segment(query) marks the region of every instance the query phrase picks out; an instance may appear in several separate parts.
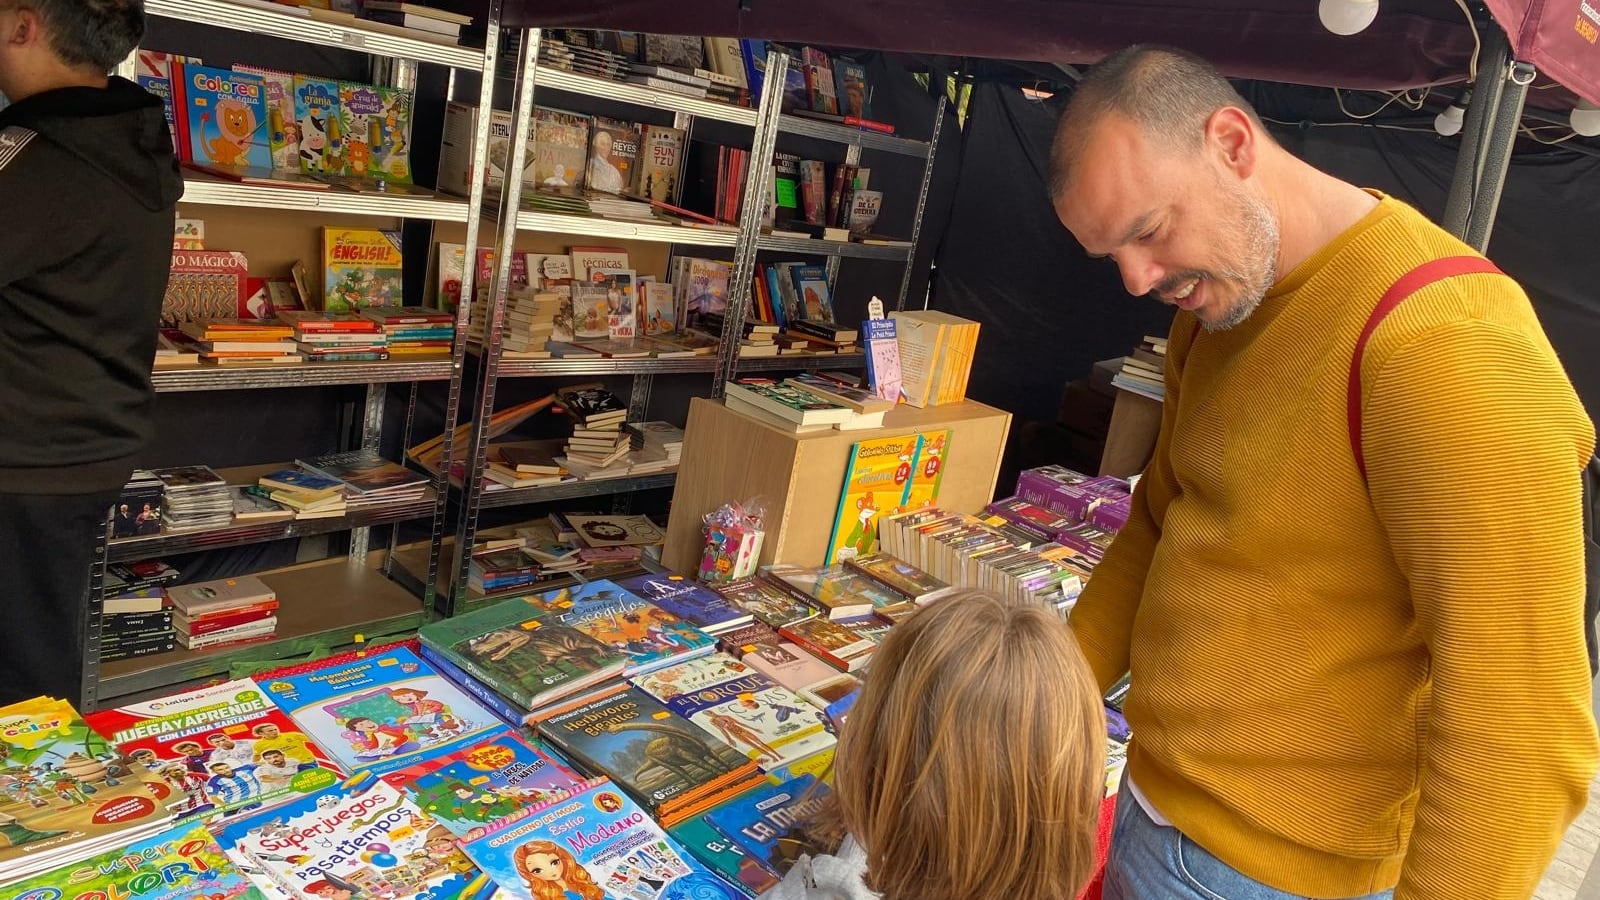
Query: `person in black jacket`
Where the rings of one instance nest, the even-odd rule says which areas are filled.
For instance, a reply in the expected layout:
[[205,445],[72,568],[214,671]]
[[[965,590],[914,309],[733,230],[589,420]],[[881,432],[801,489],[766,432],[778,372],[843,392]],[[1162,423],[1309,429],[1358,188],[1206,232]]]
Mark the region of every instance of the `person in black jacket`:
[[0,703],[44,694],[77,701],[82,691],[88,576],[97,535],[153,431],[151,371],[169,266],[176,202],[183,190],[160,100],[126,80],[106,74],[136,48],[144,29],[143,0],[0,0],[0,91],[10,103],[0,110],[0,535]]

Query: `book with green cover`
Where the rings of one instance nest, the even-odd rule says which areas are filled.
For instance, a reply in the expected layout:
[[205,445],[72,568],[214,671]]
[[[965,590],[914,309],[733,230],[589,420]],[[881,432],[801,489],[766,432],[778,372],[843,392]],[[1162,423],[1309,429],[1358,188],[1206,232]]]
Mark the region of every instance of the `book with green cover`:
[[621,674],[628,657],[574,628],[560,623],[526,598],[514,598],[491,606],[424,626],[418,631],[421,642],[524,709],[533,710]]
[[775,872],[719,832],[702,815],[688,819],[667,829],[667,833],[699,861],[732,887],[750,898],[758,897],[779,883],[780,879]]
[[140,841],[66,863],[54,869],[0,888],[2,900],[89,900],[138,897],[142,900],[263,900],[263,895],[231,864],[221,847],[203,824],[189,822]]

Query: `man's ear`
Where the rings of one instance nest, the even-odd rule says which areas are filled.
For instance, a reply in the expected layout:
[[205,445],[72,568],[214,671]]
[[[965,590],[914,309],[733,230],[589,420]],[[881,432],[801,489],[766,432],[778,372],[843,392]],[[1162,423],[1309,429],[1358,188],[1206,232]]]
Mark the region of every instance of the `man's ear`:
[[1205,128],[1205,147],[1222,168],[1232,173],[1240,180],[1248,179],[1253,173],[1257,163],[1261,136],[1254,120],[1238,107],[1228,106],[1217,110],[1208,118]]

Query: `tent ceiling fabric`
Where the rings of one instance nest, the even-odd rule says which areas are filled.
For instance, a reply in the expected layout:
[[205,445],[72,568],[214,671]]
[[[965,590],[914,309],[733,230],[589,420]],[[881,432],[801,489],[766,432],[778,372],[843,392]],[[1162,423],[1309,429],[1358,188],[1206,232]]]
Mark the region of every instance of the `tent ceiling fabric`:
[[1592,102],[1600,103],[1600,4],[1588,0],[1486,0],[1487,7],[1509,35],[1516,58],[1530,62],[1544,75],[1560,83]]
[[[736,36],[902,52],[1078,64],[1091,63],[1124,46],[1141,41],[1173,44],[1203,54],[1231,77],[1364,89],[1401,89],[1464,81],[1473,41],[1464,16],[1453,0],[1383,0],[1380,16],[1364,33],[1349,37],[1333,35],[1319,24],[1316,0],[1172,0],[1156,3],[1073,0],[815,0],[806,4],[785,0],[741,0],[609,0],[505,0],[504,20],[508,25]],[[1497,6],[1520,7],[1522,3],[1500,0]]]

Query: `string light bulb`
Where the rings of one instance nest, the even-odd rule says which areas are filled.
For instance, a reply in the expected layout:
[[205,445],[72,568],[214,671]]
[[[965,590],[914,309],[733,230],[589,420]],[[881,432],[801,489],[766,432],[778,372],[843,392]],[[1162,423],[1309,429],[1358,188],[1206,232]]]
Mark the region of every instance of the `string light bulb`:
[[1434,120],[1434,130],[1441,136],[1454,136],[1462,130],[1466,106],[1470,102],[1471,92],[1469,90],[1464,92],[1444,110],[1437,114]]
[[1347,36],[1357,34],[1370,26],[1377,16],[1380,0],[1319,0],[1318,13],[1322,25],[1334,34]]
[[1600,106],[1585,99],[1580,99],[1570,114],[1570,123],[1572,130],[1581,136],[1588,137],[1600,136]]

